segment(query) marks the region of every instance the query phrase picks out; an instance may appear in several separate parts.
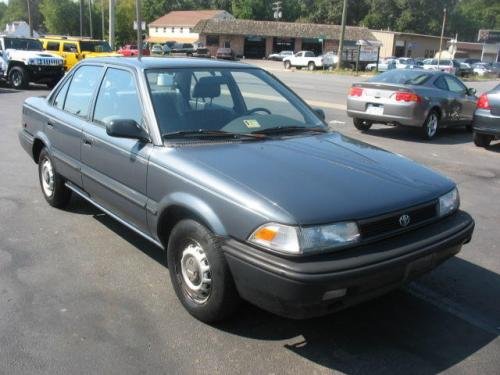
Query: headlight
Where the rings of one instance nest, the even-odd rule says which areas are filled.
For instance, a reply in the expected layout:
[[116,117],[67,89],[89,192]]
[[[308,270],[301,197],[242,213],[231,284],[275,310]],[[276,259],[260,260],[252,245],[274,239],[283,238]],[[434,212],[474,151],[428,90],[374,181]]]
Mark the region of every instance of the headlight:
[[439,198],[439,202],[438,213],[440,217],[442,217],[452,213],[459,208],[460,202],[458,190],[455,187],[453,190]]
[[265,224],[252,233],[248,240],[253,243],[269,249],[291,254],[298,254],[339,247],[347,245],[359,241],[360,235],[356,222],[343,222],[327,225],[302,228],[273,223]]

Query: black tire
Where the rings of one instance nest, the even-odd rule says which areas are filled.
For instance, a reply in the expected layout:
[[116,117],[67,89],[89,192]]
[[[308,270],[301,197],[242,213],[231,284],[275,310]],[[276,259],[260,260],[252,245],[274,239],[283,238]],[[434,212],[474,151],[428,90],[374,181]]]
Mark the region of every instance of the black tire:
[[[58,208],[63,208],[68,204],[71,197],[71,191],[66,187],[64,178],[56,172],[54,164],[46,148],[43,148],[40,153],[38,162],[39,180],[42,192],[47,202],[52,206]],[[47,183],[47,173],[44,169],[46,166],[46,162],[50,163],[52,170],[52,177],[48,178],[53,180],[52,183],[53,188],[50,194],[44,186],[44,179]]]
[[488,147],[493,139],[494,137],[490,135],[474,132],[473,135],[473,140],[475,145],[479,147]]
[[291,64],[290,61],[285,61],[284,64],[284,68],[288,70],[291,68]]
[[472,124],[467,124],[465,127],[466,131],[471,132],[472,132]]
[[438,112],[436,110],[432,110],[427,117],[422,127],[422,135],[424,139],[429,140],[433,139],[437,134],[439,130],[440,121],[440,117]]
[[15,66],[10,69],[8,75],[10,86],[16,89],[24,89],[28,88],[30,79],[29,74],[29,73],[24,67],[20,66]]
[[48,81],[47,86],[49,89],[53,89],[62,78],[62,76],[58,76],[60,77],[57,77],[53,79],[49,82]]
[[[189,219],[184,219],[175,225],[169,237],[167,253],[168,266],[172,283],[177,296],[187,311],[198,320],[207,323],[212,323],[223,320],[235,312],[241,301],[225,258],[213,233],[204,226],[196,221]],[[192,284],[199,287],[200,291],[195,291],[189,287],[190,276],[194,277]],[[193,265],[200,264],[208,267],[208,271],[204,271],[199,267]],[[190,270],[188,266],[182,267],[183,259],[186,265],[192,260]],[[191,256],[192,251],[199,257]],[[206,278],[211,282],[203,282]],[[202,280],[199,275],[203,275]]]
[[362,132],[366,132],[370,129],[373,124],[374,123],[370,121],[357,118],[353,118],[353,123],[356,128],[357,129]]
[[309,62],[308,65],[308,70],[310,71],[314,71],[316,68],[316,66],[314,62]]

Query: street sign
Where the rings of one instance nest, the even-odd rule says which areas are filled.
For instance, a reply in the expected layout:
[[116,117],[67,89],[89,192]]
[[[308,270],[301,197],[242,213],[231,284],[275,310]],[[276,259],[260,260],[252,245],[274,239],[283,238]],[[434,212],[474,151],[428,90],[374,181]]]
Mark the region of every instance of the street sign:
[[[141,24],[141,30],[146,30],[146,25],[145,21],[142,21]],[[136,30],[137,30],[137,21],[134,21],[133,25],[133,29]]]

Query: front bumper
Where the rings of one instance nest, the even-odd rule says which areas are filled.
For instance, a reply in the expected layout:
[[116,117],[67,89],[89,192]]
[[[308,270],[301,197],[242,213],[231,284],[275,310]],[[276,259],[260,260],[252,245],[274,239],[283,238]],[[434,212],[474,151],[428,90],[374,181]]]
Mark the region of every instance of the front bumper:
[[65,74],[64,66],[60,65],[61,66],[54,66],[32,65],[27,65],[27,69],[30,74],[31,80],[35,82],[38,82],[46,80],[51,80],[55,78],[60,78]]
[[472,127],[474,131],[479,133],[493,135],[500,136],[500,116],[493,115],[490,110],[478,109],[474,112],[473,123]]
[[[445,260],[459,252],[462,245],[470,241],[474,227],[474,221],[467,213],[460,211],[451,216],[432,224],[399,236],[341,251],[306,257],[286,257],[262,251],[235,240],[227,240],[222,247],[241,297],[262,308],[282,316],[299,319],[323,315],[383,294],[422,274],[431,270]],[[344,289],[346,295],[341,295]]]

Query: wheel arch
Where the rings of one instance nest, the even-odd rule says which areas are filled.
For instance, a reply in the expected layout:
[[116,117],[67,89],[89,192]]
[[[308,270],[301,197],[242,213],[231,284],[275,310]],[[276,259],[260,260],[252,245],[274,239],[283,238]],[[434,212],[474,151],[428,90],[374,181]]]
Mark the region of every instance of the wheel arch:
[[25,68],[26,65],[22,62],[18,61],[10,61],[8,65],[7,72],[8,74],[12,68],[17,66],[18,67]]
[[175,193],[165,199],[159,204],[158,217],[156,224],[156,234],[161,243],[167,248],[169,236],[174,226],[180,221],[184,219],[192,219],[197,221],[204,225],[217,236],[223,236],[227,235],[226,229],[218,216],[208,204],[198,198],[186,193]]
[[42,133],[37,133],[34,138],[32,149],[32,155],[34,162],[38,164],[39,156],[43,148],[48,148],[50,147],[50,143],[47,137]]

